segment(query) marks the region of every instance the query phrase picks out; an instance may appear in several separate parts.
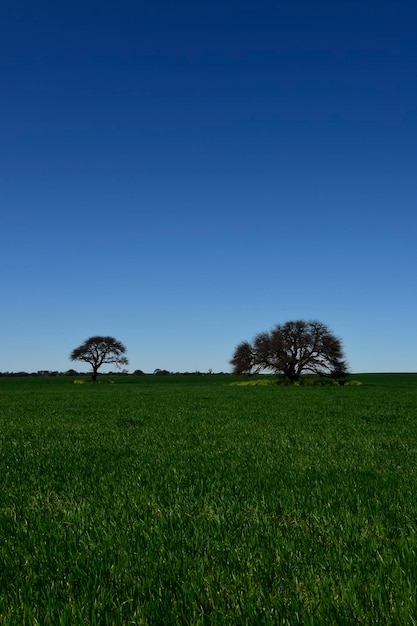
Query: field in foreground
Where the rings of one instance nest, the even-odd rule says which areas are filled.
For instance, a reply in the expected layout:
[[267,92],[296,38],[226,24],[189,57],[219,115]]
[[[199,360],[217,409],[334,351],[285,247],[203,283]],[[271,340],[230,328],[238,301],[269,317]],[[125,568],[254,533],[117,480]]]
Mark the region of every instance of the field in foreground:
[[355,375],[365,384],[357,387],[231,387],[231,377],[120,377],[112,384],[75,384],[68,378],[0,379],[0,624],[55,626],[59,625],[250,624],[417,624],[417,375]]

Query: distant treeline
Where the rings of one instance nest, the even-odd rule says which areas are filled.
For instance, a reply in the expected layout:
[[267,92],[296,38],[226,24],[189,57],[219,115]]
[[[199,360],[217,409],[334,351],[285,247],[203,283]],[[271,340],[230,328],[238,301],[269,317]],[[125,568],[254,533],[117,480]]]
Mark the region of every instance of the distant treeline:
[[[123,371],[115,372],[113,371],[100,373],[100,376],[160,376],[181,375],[185,376],[198,375],[224,375],[228,372],[214,372],[210,370],[206,372],[195,371],[191,372],[187,371],[183,372],[171,372],[165,369],[157,369],[150,373],[146,373],[139,369],[132,372]],[[71,377],[78,376],[91,376],[91,372],[79,372],[73,369],[71,369],[64,372],[47,370],[40,370],[36,372],[28,372],[24,371],[12,372],[0,372],[0,377],[54,377],[67,376]]]

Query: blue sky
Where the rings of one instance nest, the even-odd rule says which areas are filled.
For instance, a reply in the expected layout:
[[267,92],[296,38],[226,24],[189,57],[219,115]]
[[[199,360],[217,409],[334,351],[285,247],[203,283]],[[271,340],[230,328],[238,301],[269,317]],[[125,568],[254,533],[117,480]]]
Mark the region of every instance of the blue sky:
[[0,7],[0,230],[1,322],[0,371],[70,369],[69,352],[93,334],[113,335],[127,346],[130,370],[227,371],[235,344],[277,324],[294,319],[320,319],[342,338],[352,372],[417,371],[417,296],[416,289],[417,179],[417,5],[413,0],[222,1],[203,2],[156,0],[129,2],[5,2]]

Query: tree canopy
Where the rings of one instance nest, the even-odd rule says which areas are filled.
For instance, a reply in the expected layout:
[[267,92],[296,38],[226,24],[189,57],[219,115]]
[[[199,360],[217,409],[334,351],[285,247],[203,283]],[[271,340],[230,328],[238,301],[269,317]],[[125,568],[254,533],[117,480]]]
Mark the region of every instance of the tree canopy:
[[82,344],[71,352],[70,359],[73,361],[77,360],[86,362],[90,364],[92,368],[92,380],[96,381],[99,368],[105,364],[115,364],[119,366],[128,364],[128,359],[124,356],[126,349],[123,343],[110,336],[93,336],[88,339]]
[[271,371],[278,374],[282,374],[292,381],[298,380],[302,374],[309,373],[339,377],[344,376],[348,369],[344,355],[341,340],[330,331],[324,323],[315,320],[311,321],[297,320],[280,324],[268,332],[260,332],[251,343],[245,340],[236,347],[230,362],[233,367],[233,374],[250,374],[262,371]]

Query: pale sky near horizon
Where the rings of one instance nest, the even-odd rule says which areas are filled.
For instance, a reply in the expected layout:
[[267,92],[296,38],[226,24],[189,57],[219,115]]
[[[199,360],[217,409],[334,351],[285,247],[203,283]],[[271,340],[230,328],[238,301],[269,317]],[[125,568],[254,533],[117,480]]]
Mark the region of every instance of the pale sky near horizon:
[[417,4],[411,0],[225,1],[202,2],[157,0],[55,3],[4,0],[0,8],[0,94],[1,328],[0,371],[88,369],[69,360],[70,351],[92,335],[113,335],[126,345],[130,370],[227,371],[235,344],[291,319],[319,319],[342,339],[352,372],[417,371],[416,227],[417,223]]

